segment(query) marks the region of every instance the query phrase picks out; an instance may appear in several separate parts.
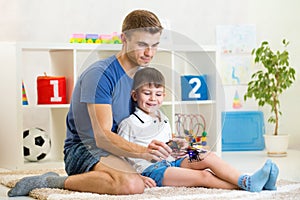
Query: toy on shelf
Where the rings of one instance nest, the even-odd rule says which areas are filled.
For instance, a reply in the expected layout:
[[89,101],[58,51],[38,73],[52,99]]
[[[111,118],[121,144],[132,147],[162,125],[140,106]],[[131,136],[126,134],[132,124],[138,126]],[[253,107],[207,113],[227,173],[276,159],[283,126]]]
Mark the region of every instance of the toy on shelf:
[[207,141],[206,122],[204,116],[201,114],[184,114],[176,113],[175,116],[177,118],[175,124],[176,124],[177,134],[176,132],[177,137],[185,138],[190,144],[190,146],[197,148],[200,148],[207,147]]
[[111,33],[113,34],[72,34],[70,41],[70,43],[84,43],[101,44],[121,44],[122,42],[120,36],[121,35],[116,32]]
[[99,37],[98,34],[86,34],[85,39],[86,43],[100,43]]
[[86,43],[85,34],[72,34],[70,41],[70,43]]
[[28,105],[28,101],[25,88],[24,83],[22,80],[22,105]]
[[181,76],[181,97],[183,101],[193,101],[204,100],[208,100],[208,94],[207,79],[207,75],[203,74],[204,75],[185,75]]
[[44,76],[38,76],[37,79],[37,97],[38,95],[37,102],[39,104],[65,104],[67,103],[66,96],[66,78],[63,76],[49,76],[45,73],[44,72]]
[[120,34],[117,34],[115,31],[112,35],[112,40],[114,44],[121,44],[122,42]]

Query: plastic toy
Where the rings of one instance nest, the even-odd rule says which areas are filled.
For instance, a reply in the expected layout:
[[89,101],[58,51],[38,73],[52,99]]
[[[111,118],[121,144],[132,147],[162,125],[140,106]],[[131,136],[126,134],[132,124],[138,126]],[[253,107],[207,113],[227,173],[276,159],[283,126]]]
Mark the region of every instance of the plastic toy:
[[96,39],[97,41],[99,36],[98,35],[98,34],[86,34],[85,38],[87,43],[96,43]]
[[117,32],[113,32],[112,34],[72,34],[70,41],[70,43],[83,43],[100,44],[121,44],[122,42],[120,36]]
[[28,105],[28,101],[25,88],[24,83],[22,80],[22,105]]
[[[176,123],[177,133],[176,135],[179,137],[183,137],[193,146],[198,148],[202,148],[202,147],[207,145],[207,139],[206,124],[204,116],[200,114],[182,114],[178,113],[174,115],[177,117]],[[200,132],[201,130],[202,128],[202,132]]]
[[23,132],[23,150],[24,158],[29,161],[38,161],[44,159],[49,152],[50,152],[51,144],[50,137],[49,139],[48,135],[43,129],[39,128],[32,128]]
[[166,143],[171,148],[174,153],[180,153],[178,152],[182,151],[189,156],[188,157],[188,158],[190,162],[197,161],[201,161],[203,160],[200,156],[201,153],[205,153],[207,152],[206,150],[201,148],[197,148],[193,146],[188,146],[185,150],[181,150],[180,146],[179,145],[176,141],[171,140]]
[[235,93],[232,106],[234,109],[238,109],[242,107],[242,105],[240,101],[239,95],[237,90],[236,89]]
[[99,37],[99,38],[101,41],[101,43],[106,44],[112,43],[112,35],[106,34],[101,34]]
[[169,141],[165,143],[171,148],[173,152],[178,153],[180,150],[180,146],[177,144],[178,143],[172,140]]
[[116,44],[121,44],[122,43],[121,38],[119,34],[116,33],[118,32],[113,32],[112,37],[113,43]]
[[206,153],[207,151],[203,149],[199,149],[194,147],[191,147],[191,146],[187,148],[187,151],[186,149],[189,159],[190,162],[197,161],[201,161],[203,160],[200,156],[201,153]]
[[70,41],[70,43],[86,43],[85,34],[72,34]]

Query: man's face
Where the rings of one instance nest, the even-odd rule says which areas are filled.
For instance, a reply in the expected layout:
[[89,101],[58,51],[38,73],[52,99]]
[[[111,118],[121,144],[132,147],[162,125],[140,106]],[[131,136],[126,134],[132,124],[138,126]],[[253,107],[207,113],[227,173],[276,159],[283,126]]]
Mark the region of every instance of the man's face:
[[148,66],[151,61],[157,50],[161,34],[161,33],[152,34],[147,32],[141,31],[134,31],[127,37],[125,37],[126,41],[125,43],[126,53],[130,61],[133,65],[137,66],[141,66],[145,67]]

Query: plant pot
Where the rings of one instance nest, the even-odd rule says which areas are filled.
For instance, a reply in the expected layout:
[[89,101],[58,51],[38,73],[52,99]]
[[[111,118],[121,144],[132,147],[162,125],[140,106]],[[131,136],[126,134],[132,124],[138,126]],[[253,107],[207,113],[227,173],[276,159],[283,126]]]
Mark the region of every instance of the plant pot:
[[265,143],[266,148],[268,156],[273,157],[280,157],[287,156],[287,152],[289,137],[289,135],[264,135]]

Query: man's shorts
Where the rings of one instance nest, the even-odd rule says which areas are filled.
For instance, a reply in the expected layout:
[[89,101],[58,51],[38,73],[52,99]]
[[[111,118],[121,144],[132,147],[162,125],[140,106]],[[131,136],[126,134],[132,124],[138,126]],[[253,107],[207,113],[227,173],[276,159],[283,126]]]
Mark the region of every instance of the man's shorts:
[[164,177],[164,174],[167,168],[170,167],[180,167],[182,161],[186,158],[184,157],[177,160],[171,162],[164,160],[153,164],[144,170],[141,175],[146,176],[151,178],[155,181],[157,186],[161,187],[162,185],[162,181]]
[[82,143],[78,143],[73,145],[69,148],[64,151],[65,157],[64,155],[65,169],[68,175],[80,174],[86,172],[90,171],[94,165],[98,163],[100,161],[101,157],[106,157],[111,154],[110,153],[101,149],[97,148],[95,143],[93,142],[87,142],[84,144]]

